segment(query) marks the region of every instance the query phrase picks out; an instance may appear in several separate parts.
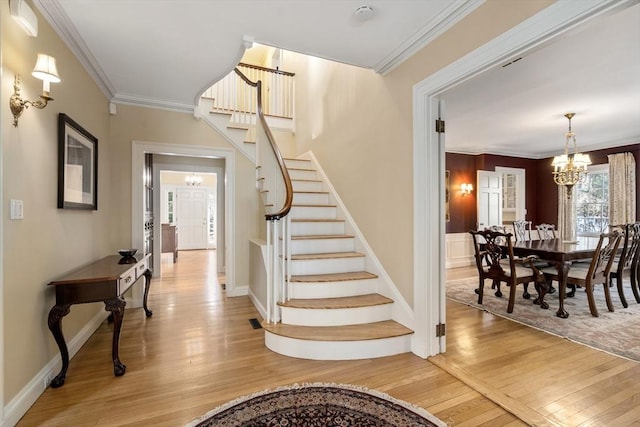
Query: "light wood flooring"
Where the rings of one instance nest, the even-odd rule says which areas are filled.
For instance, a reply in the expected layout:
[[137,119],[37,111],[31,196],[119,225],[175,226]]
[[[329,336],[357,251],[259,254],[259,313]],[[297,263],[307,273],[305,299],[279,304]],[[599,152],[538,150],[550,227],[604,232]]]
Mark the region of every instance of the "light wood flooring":
[[[452,426],[518,426],[522,425],[617,426],[640,425],[640,364],[596,351],[454,302],[447,303],[447,352],[426,361],[412,354],[356,361],[313,361],[290,358],[273,353],[264,347],[263,331],[252,329],[248,320],[259,316],[247,297],[227,298],[218,281],[215,269],[215,251],[181,251],[177,263],[172,265],[170,254],[162,260],[163,278],[153,278],[149,301],[154,316],[146,319],[141,309],[126,310],[120,342],[120,358],[127,366],[126,376],[114,378],[110,356],[112,327],[105,322],[71,361],[65,385],[58,389],[47,389],[20,422],[19,426],[103,426],[128,425],[179,426],[236,397],[285,384],[309,382],[331,382],[355,384],[378,390],[423,407]],[[469,269],[450,270],[451,276],[469,274]]]

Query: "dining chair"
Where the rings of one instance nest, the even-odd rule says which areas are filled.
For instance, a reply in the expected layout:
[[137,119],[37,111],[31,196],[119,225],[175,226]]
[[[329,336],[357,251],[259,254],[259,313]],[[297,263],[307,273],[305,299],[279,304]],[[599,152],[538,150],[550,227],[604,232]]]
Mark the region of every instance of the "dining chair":
[[[609,275],[622,237],[621,233],[614,232],[601,234],[594,254],[589,264],[575,263],[571,266],[568,272],[566,284],[571,285],[580,286],[586,290],[590,312],[595,317],[599,316],[595,303],[594,289],[594,285],[599,284],[603,285],[607,307],[610,312],[614,311],[609,289]],[[552,266],[541,270],[545,277],[550,281],[554,280],[559,281],[558,270]]]
[[542,240],[546,240],[553,239],[557,238],[555,229],[555,225],[544,223],[540,224],[535,225],[537,232],[538,230],[539,239]]
[[479,285],[476,291],[478,295],[478,304],[482,304],[484,291],[484,283],[486,279],[491,280],[493,285],[499,289],[500,283],[504,281],[510,288],[507,312],[512,313],[515,302],[516,286],[525,283],[534,282],[539,294],[539,283],[545,280],[541,272],[533,266],[533,261],[538,257],[532,256],[520,259],[513,256],[513,245],[510,233],[489,230],[473,231],[469,231],[473,239],[476,264],[479,276]]
[[[506,229],[504,225],[492,225],[484,229],[502,233],[506,235],[507,233]],[[502,297],[503,295],[501,291],[499,282],[493,282],[491,288],[496,290],[494,295],[497,297]],[[498,237],[495,243],[502,244],[507,243],[503,237]],[[480,291],[476,288],[476,295]],[[506,255],[503,255],[502,258],[506,258]]]
[[[532,239],[531,231],[532,221],[522,220],[514,220],[512,224],[514,232],[514,236],[516,241],[531,241]],[[524,283],[523,290],[523,297],[526,299],[530,299],[530,295],[528,291],[528,287],[529,283]],[[548,265],[548,262],[540,261],[535,263],[536,267],[544,267]]]
[[616,282],[619,297],[624,308],[628,308],[628,304],[624,294],[623,286],[624,282],[623,277],[624,273],[629,272],[631,286],[636,302],[640,303],[640,293],[638,287],[638,268],[640,248],[640,222],[626,224],[618,228],[622,228],[624,238],[622,250],[619,256],[615,259],[609,275],[612,284]]
[[531,226],[532,222],[525,220],[517,220],[512,222],[514,232],[515,240],[518,241],[528,241],[532,240],[531,233]]

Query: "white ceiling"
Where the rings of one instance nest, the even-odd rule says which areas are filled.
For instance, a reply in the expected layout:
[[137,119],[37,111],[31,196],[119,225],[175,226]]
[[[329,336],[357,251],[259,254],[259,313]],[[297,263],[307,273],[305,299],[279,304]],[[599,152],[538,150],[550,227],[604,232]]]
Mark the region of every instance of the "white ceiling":
[[[190,112],[203,91],[234,68],[244,53],[244,41],[254,40],[259,43],[385,72],[396,66],[481,4],[483,0],[265,0],[33,0],[34,4],[72,50],[109,98],[115,102],[161,106]],[[580,147],[602,147],[638,141],[640,137],[640,4],[610,18],[583,27],[544,48],[526,55],[510,66],[490,71],[446,92],[447,150],[468,153],[492,152],[538,158],[555,154],[562,149],[567,122],[563,115],[570,111],[577,113],[572,123]],[[365,3],[375,11],[373,19],[360,23],[354,16],[354,11]],[[62,75],[65,66],[57,64]]]
[[640,3],[626,9],[582,25],[539,50],[521,55],[521,59],[506,66],[500,66],[445,92],[441,97],[445,102],[447,151],[466,153],[493,153],[535,158],[548,157],[562,152],[569,123],[563,114],[573,112],[572,129],[575,133],[579,149],[596,149],[640,142]]
[[146,104],[161,104],[187,110],[195,105],[200,94],[213,83],[228,74],[243,56],[245,40],[385,72],[412,54],[479,5],[484,0],[366,0],[374,12],[374,18],[364,23],[355,18],[355,10],[364,4],[362,0],[150,0],[33,0],[36,6],[90,71],[98,78],[105,93],[116,101]]

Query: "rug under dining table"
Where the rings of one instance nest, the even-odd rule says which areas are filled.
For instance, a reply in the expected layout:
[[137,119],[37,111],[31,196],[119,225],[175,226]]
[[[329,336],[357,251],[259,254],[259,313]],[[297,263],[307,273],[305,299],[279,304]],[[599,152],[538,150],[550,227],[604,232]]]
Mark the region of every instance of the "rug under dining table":
[[479,305],[474,290],[478,285],[478,280],[476,276],[447,281],[446,292],[447,298],[535,328],[545,332],[565,338],[569,340],[636,361],[640,361],[640,304],[637,304],[626,279],[625,294],[629,307],[623,308],[615,287],[610,289],[615,312],[608,312],[606,305],[602,285],[598,285],[594,291],[599,317],[593,317],[589,311],[586,292],[582,289],[578,288],[575,297],[565,299],[565,309],[570,313],[569,318],[563,319],[556,316],[558,305],[558,293],[548,294],[544,299],[550,306],[547,311],[532,303],[536,295],[532,285],[529,286],[532,298],[527,300],[522,297],[522,286],[518,286],[513,313],[507,313],[509,289],[502,284],[503,297],[499,298],[495,296],[488,280],[485,285],[483,304]]

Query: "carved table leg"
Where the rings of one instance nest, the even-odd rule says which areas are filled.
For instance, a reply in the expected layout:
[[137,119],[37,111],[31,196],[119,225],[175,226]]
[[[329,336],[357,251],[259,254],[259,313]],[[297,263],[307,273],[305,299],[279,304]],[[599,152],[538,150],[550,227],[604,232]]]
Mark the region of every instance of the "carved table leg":
[[64,383],[69,364],[69,355],[67,346],[61,328],[61,319],[70,312],[70,305],[55,305],[50,311],[48,317],[48,326],[53,335],[61,353],[62,367],[58,375],[51,381],[50,386],[53,388],[61,387]]
[[123,298],[115,298],[117,299],[105,300],[105,311],[110,311],[113,318],[113,329],[112,352],[112,356],[114,367],[114,376],[122,376],[126,371],[126,367],[119,359],[119,337],[126,303]]
[[149,317],[153,315],[152,311],[148,308],[147,304],[147,300],[151,282],[152,272],[150,269],[147,269],[144,274],[145,278],[145,285],[143,301],[143,306],[146,316]]
[[564,308],[564,301],[566,294],[566,289],[567,277],[571,262],[566,261],[558,263],[559,289],[559,307],[556,316],[562,318],[568,318],[569,314]]
[[549,304],[544,301],[544,298],[549,291],[549,286],[548,282],[544,279],[544,275],[540,278],[536,278],[534,282],[534,286],[539,296],[533,301],[534,304],[539,305],[543,309],[549,309]]

